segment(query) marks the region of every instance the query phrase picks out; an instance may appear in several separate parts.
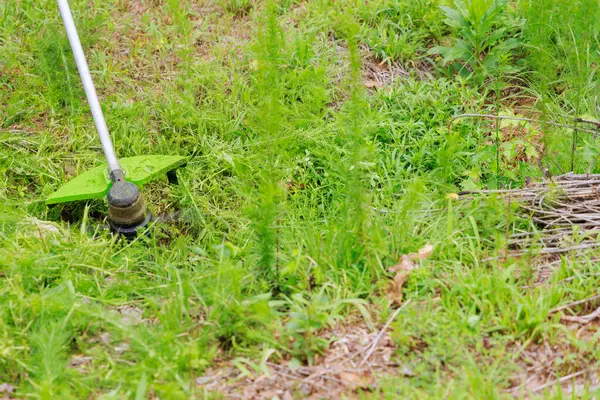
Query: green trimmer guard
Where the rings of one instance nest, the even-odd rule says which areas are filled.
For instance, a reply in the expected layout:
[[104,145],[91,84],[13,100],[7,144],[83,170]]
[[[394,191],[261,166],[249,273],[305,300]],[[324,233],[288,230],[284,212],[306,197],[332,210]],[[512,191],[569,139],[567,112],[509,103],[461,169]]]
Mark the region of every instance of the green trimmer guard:
[[[48,205],[94,199],[106,196],[108,193],[113,183],[107,173],[107,164],[104,163],[81,174],[71,180],[49,196],[45,202]],[[125,180],[134,184],[140,187],[166,173],[172,183],[176,180],[175,170],[186,165],[188,158],[181,156],[157,155],[145,155],[119,159],[119,161],[125,173]]]

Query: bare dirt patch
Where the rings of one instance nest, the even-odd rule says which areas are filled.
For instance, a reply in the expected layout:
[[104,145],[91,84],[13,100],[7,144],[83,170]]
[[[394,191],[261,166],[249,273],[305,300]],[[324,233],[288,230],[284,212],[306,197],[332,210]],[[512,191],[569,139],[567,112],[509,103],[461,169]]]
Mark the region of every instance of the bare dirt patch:
[[599,381],[598,368],[593,362],[593,355],[579,350],[573,346],[564,344],[558,345],[551,345],[547,343],[528,346],[521,354],[519,360],[522,369],[513,379],[514,386],[508,392],[514,396],[527,398],[560,388],[564,394],[581,395],[587,390],[593,390],[598,387]]
[[313,366],[295,366],[289,359],[276,362],[264,361],[258,372],[246,367],[245,371],[234,364],[234,360],[222,360],[196,380],[196,384],[208,392],[219,392],[229,399],[291,399],[295,398],[324,399],[356,398],[360,392],[373,391],[381,377],[396,375],[412,376],[412,371],[400,364],[395,358],[396,346],[387,332],[369,330],[365,323],[350,325],[341,325],[321,334],[332,343],[323,355],[316,358]]
[[559,390],[568,395],[580,396],[600,388],[600,379],[598,367],[593,350],[597,345],[600,326],[600,308],[598,304],[600,300],[600,294],[586,299],[576,301],[556,308],[550,311],[550,315],[561,314],[560,321],[568,331],[574,333],[575,340],[564,337],[555,338],[553,345],[547,342],[532,344],[524,348],[518,342],[514,346],[513,352],[518,355],[517,363],[521,366],[521,370],[513,378],[514,385],[509,391],[512,395],[522,397],[542,394],[547,391],[554,391]]

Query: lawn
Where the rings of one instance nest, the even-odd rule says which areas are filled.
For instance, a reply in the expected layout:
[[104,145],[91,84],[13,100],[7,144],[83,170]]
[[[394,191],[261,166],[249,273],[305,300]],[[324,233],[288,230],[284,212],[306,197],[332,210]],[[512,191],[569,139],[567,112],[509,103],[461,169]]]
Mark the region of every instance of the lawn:
[[595,398],[598,387],[600,324],[593,312],[599,305],[599,251],[576,249],[582,228],[575,224],[549,256],[536,240],[515,242],[514,235],[545,230],[520,204],[495,191],[531,186],[566,173],[599,173],[600,3],[596,0],[70,0],[73,13],[118,156],[155,154],[188,156],[188,165],[178,171],[179,184],[171,185],[165,177],[142,188],[155,218],[147,233],[128,242],[107,230],[105,199],[47,208],[44,199],[75,176],[103,162],[103,154],[55,0],[5,0],[0,3],[0,397],[56,399],[325,398]]

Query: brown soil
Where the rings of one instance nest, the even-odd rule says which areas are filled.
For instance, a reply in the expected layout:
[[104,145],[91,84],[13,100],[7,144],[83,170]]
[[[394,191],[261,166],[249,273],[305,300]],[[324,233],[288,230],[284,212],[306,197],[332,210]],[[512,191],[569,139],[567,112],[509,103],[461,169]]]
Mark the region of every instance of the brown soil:
[[[545,391],[554,392],[560,386],[564,394],[578,396],[582,395],[586,387],[591,391],[598,387],[599,379],[597,366],[593,365],[593,355],[583,352],[572,346],[564,344],[554,346],[547,343],[530,345],[521,352],[518,361],[522,368],[513,378],[514,385],[508,392],[514,396],[521,398],[530,398],[537,395],[542,395]],[[520,351],[520,347],[517,343],[514,350],[516,354]],[[575,326],[570,326],[569,329],[579,329]]]
[[[265,361],[258,372],[246,364],[247,370],[243,371],[234,365],[234,360],[222,360],[196,380],[196,384],[207,392],[217,392],[229,399],[292,399],[296,398],[311,399],[325,399],[356,398],[360,392],[376,390],[379,379],[386,376],[398,375],[411,376],[412,372],[398,363],[394,357],[396,346],[386,332],[377,340],[380,331],[370,331],[364,322],[357,325],[341,325],[323,333],[322,336],[332,341],[325,353],[316,359],[312,366],[293,366],[288,359],[275,362]],[[375,349],[365,361],[366,356],[375,342]]]

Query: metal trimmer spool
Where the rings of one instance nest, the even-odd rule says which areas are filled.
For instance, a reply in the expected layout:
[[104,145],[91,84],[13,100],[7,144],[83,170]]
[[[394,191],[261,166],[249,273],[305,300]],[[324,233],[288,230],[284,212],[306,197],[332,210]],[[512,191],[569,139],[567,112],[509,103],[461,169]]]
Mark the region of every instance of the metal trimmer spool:
[[108,204],[108,213],[109,223],[112,231],[123,235],[130,239],[134,238],[138,232],[146,227],[151,219],[151,214],[143,197],[140,192],[139,188],[134,184],[125,180],[121,171],[115,172],[111,177],[113,180],[113,184],[109,191],[107,196]]

